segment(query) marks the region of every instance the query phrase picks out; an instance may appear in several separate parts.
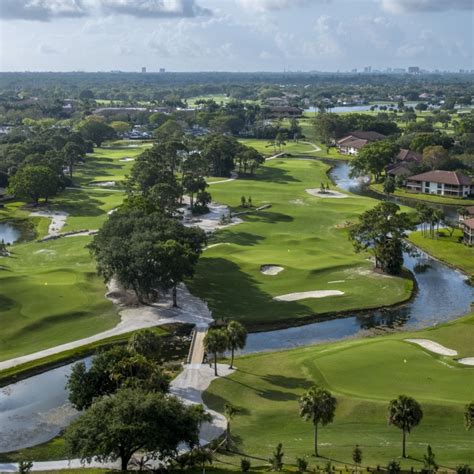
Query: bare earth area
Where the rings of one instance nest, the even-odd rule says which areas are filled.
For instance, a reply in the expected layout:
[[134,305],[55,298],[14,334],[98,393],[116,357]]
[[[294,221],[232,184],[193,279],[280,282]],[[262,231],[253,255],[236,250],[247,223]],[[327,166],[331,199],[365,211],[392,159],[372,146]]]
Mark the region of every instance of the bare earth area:
[[285,301],[289,302],[292,301],[296,301],[311,298],[322,298],[332,296],[339,296],[344,294],[344,292],[337,290],[319,290],[315,291],[312,291],[293,293],[283,295],[272,298],[277,301]]
[[274,276],[278,274],[284,270],[284,268],[280,266],[274,265],[263,265],[260,270],[262,274],[270,276]]
[[440,344],[430,340],[426,339],[405,339],[405,341],[413,343],[418,345],[432,352],[440,355],[449,356],[455,356],[459,353],[456,350],[450,349]]
[[338,199],[345,198],[349,197],[349,196],[338,191],[333,190],[329,190],[321,191],[320,187],[315,189],[306,189],[306,192],[311,195],[320,198],[331,198]]
[[68,212],[58,211],[36,211],[29,214],[33,217],[41,217],[50,218],[51,222],[48,229],[48,233],[47,237],[51,237],[58,236],[62,228],[65,224],[68,216]]

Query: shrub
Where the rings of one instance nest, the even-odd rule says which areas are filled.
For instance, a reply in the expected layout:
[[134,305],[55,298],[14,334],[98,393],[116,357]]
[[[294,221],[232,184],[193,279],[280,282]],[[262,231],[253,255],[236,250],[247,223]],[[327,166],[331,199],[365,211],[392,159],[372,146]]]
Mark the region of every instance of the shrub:
[[242,458],[240,464],[241,464],[241,468],[242,472],[247,472],[249,471],[251,467],[251,463],[250,460],[246,459],[247,458]]

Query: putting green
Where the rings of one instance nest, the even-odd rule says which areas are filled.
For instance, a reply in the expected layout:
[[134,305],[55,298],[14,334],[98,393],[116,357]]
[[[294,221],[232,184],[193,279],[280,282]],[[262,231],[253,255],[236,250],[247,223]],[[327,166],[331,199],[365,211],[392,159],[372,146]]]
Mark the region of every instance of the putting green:
[[[345,199],[322,199],[308,195],[306,189],[330,182],[326,174],[329,166],[317,161],[293,160],[274,159],[259,170],[256,177],[213,185],[211,190],[214,200],[230,205],[235,212],[239,210],[241,196],[252,197],[253,206],[271,204],[271,208],[244,216],[244,223],[222,230],[211,239],[211,246],[201,257],[195,277],[189,284],[192,292],[207,301],[215,318],[239,319],[251,327],[291,324],[300,319],[322,314],[394,304],[408,298],[412,289],[412,280],[375,274],[367,255],[354,253],[346,228],[347,222],[356,222],[361,213],[375,205],[376,201],[351,195]],[[343,292],[343,296],[332,296],[316,299],[307,299],[294,302],[279,302],[272,300],[276,296],[316,290],[337,290]],[[270,277],[262,274],[260,266],[269,264],[282,266],[285,271]],[[213,243],[228,243],[212,247]]]
[[[447,357],[438,356],[401,340],[411,336],[445,340],[445,335],[457,350],[465,346],[465,342],[456,343],[455,330],[465,338],[474,339],[474,314],[457,322],[431,330],[367,340],[350,341],[238,358],[236,363],[238,370],[228,378],[215,381],[204,395],[204,401],[212,408],[222,412],[224,403],[229,402],[242,408],[242,412],[232,421],[233,433],[239,449],[247,455],[268,458],[277,443],[282,441],[288,462],[292,462],[298,456],[311,456],[313,432],[310,424],[301,420],[298,414],[298,397],[314,383],[319,383],[331,390],[339,401],[334,423],[320,429],[320,452],[338,464],[350,464],[353,446],[358,443],[363,451],[364,465],[385,466],[390,460],[400,456],[401,432],[387,424],[387,407],[389,400],[401,394],[411,395],[422,404],[424,415],[422,422],[408,437],[408,453],[412,458],[402,462],[406,468],[413,466],[419,468],[428,443],[432,445],[441,466],[454,468],[457,464],[474,462],[474,433],[465,431],[463,424],[464,405],[474,399],[474,369],[460,366]],[[318,461],[309,459],[314,466]],[[327,460],[319,460],[321,466]]]

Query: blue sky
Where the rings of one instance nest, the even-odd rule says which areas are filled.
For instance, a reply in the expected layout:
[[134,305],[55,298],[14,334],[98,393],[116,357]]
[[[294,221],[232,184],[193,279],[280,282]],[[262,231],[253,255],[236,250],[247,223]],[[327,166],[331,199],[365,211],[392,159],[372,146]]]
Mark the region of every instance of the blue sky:
[[344,71],[369,65],[375,68],[418,66],[423,68],[445,70],[474,69],[473,8],[474,0],[0,0],[1,70],[104,71],[111,70],[138,71],[143,65],[153,72],[162,67],[175,71],[262,71],[303,70]]

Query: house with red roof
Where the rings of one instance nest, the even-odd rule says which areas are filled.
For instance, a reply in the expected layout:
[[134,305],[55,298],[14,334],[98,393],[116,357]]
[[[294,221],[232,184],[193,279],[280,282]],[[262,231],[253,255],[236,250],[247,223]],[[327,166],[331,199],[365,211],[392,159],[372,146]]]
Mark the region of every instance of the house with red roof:
[[463,232],[463,243],[470,246],[474,245],[474,218],[469,218],[471,219],[466,219],[460,223],[460,226]]
[[465,198],[473,193],[474,187],[471,178],[459,172],[439,170],[435,170],[408,177],[406,184],[407,191],[415,193],[432,194],[449,197]]
[[339,153],[343,154],[352,155],[357,155],[360,149],[364,147],[368,143],[387,138],[386,136],[377,132],[371,131],[355,131],[350,133],[336,142]]

